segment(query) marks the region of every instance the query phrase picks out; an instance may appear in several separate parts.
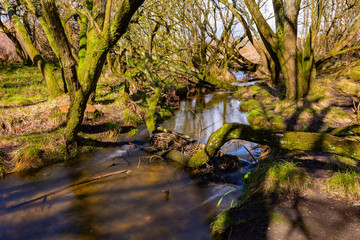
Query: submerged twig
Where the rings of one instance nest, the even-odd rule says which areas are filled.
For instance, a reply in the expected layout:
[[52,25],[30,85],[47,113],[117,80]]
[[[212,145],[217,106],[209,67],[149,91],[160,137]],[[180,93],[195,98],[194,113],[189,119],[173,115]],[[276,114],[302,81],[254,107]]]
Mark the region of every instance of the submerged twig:
[[253,155],[248,149],[245,145],[243,145],[246,150],[250,155],[255,162],[257,165],[258,163],[258,162],[254,156]]
[[193,109],[189,108],[189,112],[190,111],[195,115],[198,120],[199,120],[201,129],[200,129],[199,133],[199,137],[198,144],[196,148],[197,149],[199,149],[200,143],[201,138],[203,129],[203,125],[202,121],[198,116]]
[[41,196],[25,202],[18,204],[8,208],[8,210],[11,210],[37,201],[43,199],[43,202],[45,202],[47,198],[48,197],[64,191],[70,188],[85,184],[98,180],[106,178],[112,176],[120,174],[124,174],[124,173],[128,174],[132,171],[128,170],[120,170],[122,171],[118,171],[102,175],[89,179],[84,180],[77,183],[71,184],[53,191],[52,191]]

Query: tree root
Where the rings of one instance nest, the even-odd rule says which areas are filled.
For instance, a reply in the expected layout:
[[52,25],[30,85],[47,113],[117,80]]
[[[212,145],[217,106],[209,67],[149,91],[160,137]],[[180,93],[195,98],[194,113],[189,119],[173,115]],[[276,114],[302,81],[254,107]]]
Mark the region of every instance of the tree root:
[[281,133],[270,130],[259,128],[237,123],[230,123],[226,124],[211,135],[206,143],[205,148],[197,152],[188,162],[188,167],[195,168],[207,162],[211,159],[214,158],[222,146],[228,141],[234,139],[240,139],[274,147],[290,150],[318,151],[331,153],[360,160],[360,142],[353,141],[342,138],[326,133],[298,132],[287,132]]

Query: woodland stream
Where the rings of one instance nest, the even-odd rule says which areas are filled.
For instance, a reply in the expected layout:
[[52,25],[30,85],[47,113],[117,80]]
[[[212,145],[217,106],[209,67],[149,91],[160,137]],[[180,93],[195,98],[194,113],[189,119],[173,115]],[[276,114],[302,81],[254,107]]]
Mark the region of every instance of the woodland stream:
[[[188,170],[160,159],[151,159],[149,154],[140,149],[148,144],[146,129],[140,129],[137,137],[124,139],[124,145],[117,148],[109,148],[81,155],[76,163],[71,166],[60,164],[47,167],[34,174],[25,176],[18,174],[12,174],[0,181],[0,239],[144,239],[210,239],[210,223],[218,212],[229,205],[233,199],[240,195],[243,190],[240,176],[251,169],[251,158],[244,148],[235,143],[223,150],[239,156],[244,163],[242,168],[233,174],[234,183],[239,190],[225,196],[219,207],[216,206],[221,196],[235,188],[231,186],[200,183],[198,179],[192,179]],[[183,133],[205,142],[210,134],[227,122],[236,122],[247,123],[247,115],[237,110],[240,102],[232,98],[230,93],[218,92],[210,94],[199,95],[192,99],[182,101],[180,107],[175,116],[161,125],[167,129]],[[120,174],[76,186],[71,185],[91,178],[122,170],[130,170],[130,174]],[[57,194],[45,195],[67,186],[70,186]],[[128,145],[130,140],[136,145]]]

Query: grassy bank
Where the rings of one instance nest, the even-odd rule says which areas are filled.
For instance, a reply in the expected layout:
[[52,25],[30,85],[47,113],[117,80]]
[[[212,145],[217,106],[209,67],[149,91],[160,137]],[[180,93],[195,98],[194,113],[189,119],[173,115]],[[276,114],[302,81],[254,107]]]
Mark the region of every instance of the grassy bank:
[[[78,154],[99,148],[117,145],[124,136],[132,136],[138,133],[137,127],[145,123],[150,109],[154,110],[157,122],[173,116],[173,112],[179,105],[180,99],[204,91],[209,88],[213,90],[216,86],[208,83],[198,83],[187,79],[181,74],[162,79],[161,93],[156,105],[151,105],[154,89],[149,81],[145,81],[140,73],[135,69],[131,69],[124,75],[110,74],[105,71],[100,78],[97,86],[95,101],[87,106],[77,145],[67,151],[64,138],[66,122],[66,116],[69,105],[69,97],[65,94],[55,99],[49,99],[47,88],[41,74],[36,67],[26,67],[16,64],[9,64],[0,68],[0,171],[1,176],[7,173],[39,168],[60,161],[71,162]],[[214,68],[208,78],[219,86],[230,86],[235,77],[227,69],[223,71]],[[60,70],[54,66],[54,71],[60,86],[62,86]]]
[[[137,127],[145,122],[145,114],[149,106],[145,100],[143,91],[134,91],[131,96],[125,92],[125,78],[104,74],[99,81],[96,93],[95,103],[87,107],[77,146],[69,151],[66,150],[64,137],[67,111],[69,104],[69,99],[67,95],[63,95],[55,99],[50,99],[43,78],[36,67],[28,67],[12,64],[0,68],[0,171],[2,176],[7,173],[38,168],[56,162],[62,161],[69,162],[80,153],[90,151],[95,148],[99,148],[116,145],[119,140],[125,136],[132,136],[137,134]],[[186,95],[189,88],[195,87],[183,79],[177,79],[181,84],[171,85],[162,96],[162,100],[156,114],[159,120],[172,116],[172,111],[178,104],[180,94]],[[59,70],[54,69],[59,79],[59,85],[61,85]]]
[[[360,164],[355,160],[334,155],[316,152],[289,152],[277,150],[263,149],[259,164],[255,170],[244,176],[246,192],[235,206],[221,212],[212,224],[212,234],[215,239],[322,239],[328,238],[355,239],[360,228],[359,206],[360,198]],[[353,124],[359,124],[360,89],[358,85],[360,81],[360,67],[356,67],[338,80],[331,74],[319,76],[314,85],[314,89],[305,100],[295,103],[288,102],[283,99],[285,94],[281,90],[272,88],[265,82],[260,82],[252,86],[244,87],[235,94],[242,102],[240,109],[249,113],[248,121],[253,125],[283,131],[299,131],[322,132]],[[333,228],[338,224],[342,228]],[[357,136],[351,138],[356,141]]]
[[211,226],[213,239],[329,239],[333,238],[340,239],[356,239],[357,233],[360,226],[359,208],[357,204],[360,202],[360,175],[359,171],[352,170],[351,165],[346,167],[335,164],[335,158],[317,153],[290,153],[268,150],[265,154],[263,153],[256,169],[245,176],[246,191],[237,204],[221,212],[213,222]]

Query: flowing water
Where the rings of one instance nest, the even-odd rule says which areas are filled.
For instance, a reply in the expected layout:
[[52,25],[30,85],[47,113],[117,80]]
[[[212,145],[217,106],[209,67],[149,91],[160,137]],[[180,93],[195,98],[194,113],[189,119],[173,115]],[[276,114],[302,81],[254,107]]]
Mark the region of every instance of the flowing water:
[[[105,149],[82,155],[74,165],[55,165],[45,168],[34,174],[25,176],[13,174],[0,181],[0,239],[150,239],[210,239],[210,223],[219,211],[230,204],[231,200],[241,194],[242,190],[239,176],[252,166],[245,160],[251,160],[244,148],[235,143],[223,150],[235,154],[244,159],[244,167],[237,171],[238,191],[226,196],[218,208],[217,203],[222,196],[234,187],[223,185],[202,184],[196,179],[192,179],[188,171],[172,163],[153,158],[140,149],[147,145],[146,130],[142,128],[138,137],[126,139],[121,147]],[[216,93],[198,96],[193,99],[182,101],[180,109],[173,118],[163,123],[163,127],[186,134],[205,142],[211,133],[227,122],[239,122],[246,123],[246,115],[238,110],[239,101],[232,99],[229,93]],[[128,174],[122,173],[83,184],[76,184],[91,179],[121,170],[131,170]],[[131,140],[135,145],[127,144]]]

